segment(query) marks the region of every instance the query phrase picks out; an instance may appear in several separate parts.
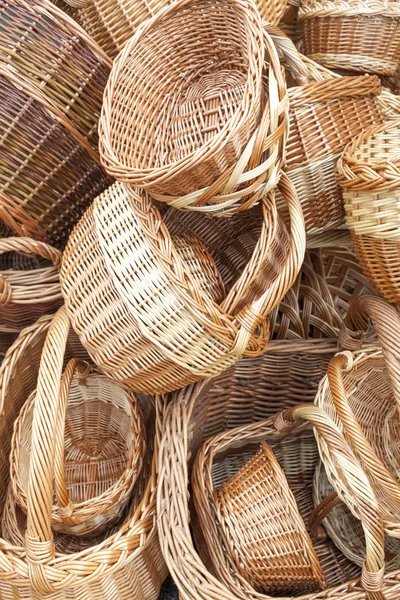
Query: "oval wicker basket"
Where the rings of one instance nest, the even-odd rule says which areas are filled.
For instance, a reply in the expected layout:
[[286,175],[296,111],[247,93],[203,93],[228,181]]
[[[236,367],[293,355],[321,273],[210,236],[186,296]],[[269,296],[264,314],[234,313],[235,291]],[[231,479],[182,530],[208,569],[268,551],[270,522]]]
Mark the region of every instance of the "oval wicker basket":
[[347,225],[352,235],[353,244],[364,272],[382,295],[390,302],[400,305],[400,201],[399,197],[400,183],[400,119],[368,129],[355,138],[346,148],[338,163],[338,180],[343,188]]
[[14,206],[21,207],[30,215],[47,234],[49,243],[58,248],[63,247],[73,226],[91,201],[110,184],[99,163],[99,158],[88,142],[77,130],[69,120],[52,102],[48,100],[40,89],[22,78],[3,64],[0,64],[0,111],[2,115],[0,126],[0,135],[3,142],[0,147],[0,205],[5,195]]
[[269,338],[269,330],[266,318],[294,282],[303,259],[305,242],[304,226],[298,200],[290,183],[283,175],[279,186],[287,201],[291,224],[290,235],[276,209],[273,191],[268,195],[247,220],[245,213],[229,220],[226,227],[219,228],[217,220],[193,213],[205,230],[211,226],[210,234],[218,236],[208,248],[217,264],[224,263],[225,247],[234,247],[240,226],[245,226],[251,243],[247,258],[236,246],[242,264],[226,264],[220,273],[228,287],[222,303],[215,302],[177,252],[170,233],[159,212],[145,193],[135,194],[117,182],[94,202],[72,234],[63,258],[61,273],[62,291],[73,326],[95,363],[109,376],[128,385],[131,389],[148,393],[163,393],[208,376],[216,375],[237,361],[243,355],[256,355],[262,353]]
[[[0,542],[0,596],[23,600],[45,598],[52,600],[114,600],[116,593],[121,600],[157,600],[162,582],[168,573],[161,554],[156,528],[155,501],[157,470],[157,448],[162,426],[163,407],[158,403],[156,415],[153,401],[149,398],[142,404],[149,442],[141,478],[134,490],[128,515],[114,528],[99,538],[77,542],[78,538],[56,534],[59,552],[55,556],[51,526],[51,508],[53,500],[54,451],[39,464],[32,460],[30,484],[28,495],[28,531],[25,524],[22,533],[14,530],[14,537],[19,535],[22,543],[15,545],[3,537]],[[4,359],[0,369],[1,450],[0,455],[0,496],[3,527],[9,516],[5,500],[9,479],[9,455],[13,424],[27,398],[36,388],[37,392],[54,398],[58,387],[51,377],[44,377],[44,364],[40,367],[40,360],[44,344],[55,349],[54,357],[66,342],[65,359],[76,358],[88,359],[87,355],[67,322],[51,327],[52,317],[45,316],[29,328],[24,329]],[[55,373],[62,366],[49,361],[47,373]],[[54,423],[56,416],[54,410],[48,418]],[[38,381],[39,368],[41,373]]]
[[[214,0],[177,0],[140,26],[116,59],[105,91],[100,127],[100,149],[103,165],[110,175],[131,186],[146,189],[152,197],[176,207],[228,215],[251,207],[276,185],[279,178],[287,134],[287,92],[276,50],[267,32],[263,31],[260,17],[253,3],[244,3],[239,0],[221,0],[216,11]],[[175,43],[179,34],[180,44]]]
[[303,0],[298,14],[302,25],[304,41],[304,52],[314,60],[330,68],[387,75],[394,74],[400,63],[400,6],[396,0],[331,0],[327,2],[323,0]]
[[270,26],[266,26],[274,41],[286,60],[288,74],[294,77],[294,86],[288,88],[290,105],[289,114],[290,126],[286,152],[286,163],[284,169],[296,188],[302,207],[308,234],[330,230],[344,224],[344,209],[342,192],[336,178],[336,163],[346,144],[370,125],[382,124],[384,120],[382,109],[378,96],[382,90],[378,76],[340,77],[306,59],[299,54],[291,41],[278,30]]
[[[76,536],[92,536],[106,530],[120,518],[130,499],[133,487],[140,474],[145,450],[145,435],[143,419],[138,398],[132,393],[124,390],[109,379],[93,370],[89,364],[72,359],[67,365],[62,378],[58,399],[42,397],[41,401],[48,405],[55,404],[58,412],[58,422],[53,433],[56,447],[54,489],[55,495],[52,511],[52,530]],[[43,412],[50,407],[39,407],[37,398],[34,392],[28,399],[14,425],[14,433],[11,446],[10,465],[12,489],[16,503],[27,513],[27,495],[32,449],[35,444],[33,437],[33,425],[37,412]],[[54,326],[64,318],[64,308],[54,316]],[[39,440],[47,438],[41,434],[44,425],[40,425]],[[64,356],[59,351],[58,360],[63,362]]]
[[62,298],[59,277],[59,266],[61,262],[61,252],[43,242],[39,242],[26,237],[0,238],[0,354],[4,354],[23,328],[33,323],[44,314],[54,312],[62,305]]

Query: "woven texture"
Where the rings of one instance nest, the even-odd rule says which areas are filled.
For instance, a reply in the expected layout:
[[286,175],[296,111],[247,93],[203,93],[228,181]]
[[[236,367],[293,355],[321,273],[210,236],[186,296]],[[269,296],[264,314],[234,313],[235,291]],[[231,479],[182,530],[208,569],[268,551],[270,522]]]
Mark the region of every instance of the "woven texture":
[[[278,214],[273,193],[269,194],[255,210],[256,224],[251,218],[248,238],[251,242],[249,256],[239,267],[239,275],[233,278],[222,302],[217,304],[209,295],[209,288],[201,289],[202,276],[199,280],[177,251],[170,233],[159,212],[145,193],[137,194],[129,191],[122,184],[116,183],[97,199],[73,232],[64,255],[61,273],[62,290],[74,328],[96,364],[111,377],[128,384],[133,390],[151,393],[169,391],[205,377],[216,375],[236,362],[243,354],[250,356],[262,353],[269,338],[269,331],[266,319],[294,282],[304,256],[304,226],[298,200],[290,183],[282,176],[280,187],[287,201],[290,218],[290,234]],[[216,264],[224,260],[224,250],[229,245],[235,246],[238,222],[229,219],[230,231],[213,226],[212,232],[219,235],[212,247],[203,239]],[[196,214],[205,229],[217,220]],[[221,269],[221,276],[226,286],[228,281]]]
[[16,338],[21,329],[34,323],[38,318],[47,313],[55,312],[62,303],[62,298],[59,277],[59,267],[61,260],[61,252],[42,242],[38,242],[26,237],[9,237],[0,239],[0,354],[3,354]]
[[277,594],[302,593],[325,587],[320,566],[304,523],[297,508],[296,502],[283,472],[270,446],[264,442],[259,451],[228,480],[213,492],[221,532],[228,548],[232,555],[232,559],[241,575],[257,590]]
[[380,292],[389,302],[400,303],[400,157],[400,119],[378,127],[368,129],[352,141],[346,148],[338,163],[338,179],[344,190],[344,194],[347,225],[352,234],[353,242],[361,265],[366,275]]
[[0,109],[2,116],[0,127],[0,135],[3,142],[0,149],[0,193],[10,199],[12,204],[23,208],[47,234],[47,241],[57,248],[63,248],[70,231],[86,208],[96,196],[108,186],[107,178],[99,165],[99,159],[88,142],[76,129],[63,113],[47,100],[43,92],[20,77],[4,65],[0,65]]
[[[129,500],[134,485],[141,471],[144,452],[144,426],[139,401],[133,394],[125,391],[112,381],[96,373],[91,373],[87,364],[80,364],[74,359],[69,362],[63,375],[58,402],[59,420],[56,431],[55,502],[52,509],[52,530],[75,535],[92,535],[108,529],[122,514]],[[32,431],[36,400],[34,393],[28,400],[15,423],[10,458],[12,488],[15,500],[26,514],[30,459],[33,444]]]
[[[155,415],[152,401],[148,398],[143,407],[149,442],[140,484],[135,489],[128,514],[125,519],[101,538],[96,538],[86,545],[85,552],[78,552],[85,547],[84,541],[77,544],[77,539],[69,536],[69,547],[66,538],[56,538],[69,553],[54,554],[50,524],[52,500],[52,477],[42,486],[45,467],[30,478],[45,491],[46,501],[43,496],[33,495],[31,485],[28,496],[28,519],[21,534],[22,542],[16,547],[5,538],[1,540],[2,572],[4,576],[0,578],[0,594],[5,597],[34,600],[45,597],[51,600],[112,600],[116,593],[119,598],[130,600],[134,597],[149,600],[156,600],[163,580],[168,573],[161,555],[155,524],[155,495],[157,446],[161,429],[163,407],[159,404]],[[38,323],[24,330],[4,359],[0,370],[1,428],[1,446],[0,461],[2,521],[9,519],[4,502],[9,480],[9,453],[13,424],[27,398],[36,388],[38,394],[45,384],[50,397],[57,387],[50,376],[45,383],[42,376],[37,383],[41,354],[51,322],[51,317],[43,317]],[[88,358],[74,333],[65,326],[50,334],[46,344],[55,344],[58,353],[66,341],[65,358]],[[43,543],[35,536],[37,541],[33,548],[29,543],[33,516],[37,516],[45,529],[40,535],[48,535],[48,542]],[[52,456],[42,463],[51,471],[53,467]],[[26,553],[21,550],[25,543],[30,550]],[[31,510],[31,502],[36,498],[34,511]],[[50,552],[54,556],[45,558],[44,552]],[[19,534],[13,528],[14,536]],[[155,446],[150,442],[155,438]],[[36,455],[32,451],[31,460]],[[34,552],[40,552],[39,558]]]
[[[141,25],[116,59],[105,92],[100,127],[100,149],[103,163],[108,173],[118,180],[146,190],[156,199],[177,207],[228,215],[252,206],[277,184],[287,135],[287,92],[276,49],[267,32],[263,31],[259,15],[253,3],[244,4],[237,0],[221,0],[217,8],[212,0],[178,0]],[[176,34],[180,39],[180,45],[176,45]],[[263,81],[268,77],[268,90]]]
[[304,40],[304,52],[311,58],[330,68],[361,72],[376,73],[382,75],[393,75],[398,67],[400,60],[400,8],[398,2],[391,0],[332,0],[325,2],[318,0],[304,0],[299,11],[299,18],[302,24]]

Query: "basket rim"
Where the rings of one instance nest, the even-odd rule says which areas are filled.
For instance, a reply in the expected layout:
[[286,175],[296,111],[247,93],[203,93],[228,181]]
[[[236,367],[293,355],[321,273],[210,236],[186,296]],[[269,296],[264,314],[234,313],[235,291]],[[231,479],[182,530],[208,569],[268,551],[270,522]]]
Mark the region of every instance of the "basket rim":
[[387,16],[387,17],[400,18],[400,8],[399,3],[395,0],[303,0],[300,6],[298,14],[299,20],[303,20],[317,18],[342,17]]

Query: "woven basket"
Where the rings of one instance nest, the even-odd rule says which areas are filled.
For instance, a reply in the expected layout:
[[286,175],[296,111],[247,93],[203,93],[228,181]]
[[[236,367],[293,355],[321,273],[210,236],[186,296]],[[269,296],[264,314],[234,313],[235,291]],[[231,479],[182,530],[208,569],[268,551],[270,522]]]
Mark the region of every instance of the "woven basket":
[[[214,0],[179,0],[159,11],[156,16],[141,25],[115,61],[105,92],[100,128],[100,150],[104,167],[111,176],[134,187],[144,188],[156,199],[176,207],[228,215],[251,207],[276,185],[279,177],[287,133],[287,102],[286,87],[275,48],[267,32],[263,31],[260,17],[253,3],[244,4],[238,0],[221,0],[216,11]],[[268,89],[263,83],[268,76]],[[179,34],[180,44],[175,43]]]
[[[102,375],[91,371],[90,366],[73,359],[67,364],[62,380],[58,399],[41,398],[47,404],[56,403],[59,421],[53,434],[56,439],[55,487],[55,502],[52,509],[52,530],[78,536],[94,535],[107,529],[120,518],[130,498],[134,484],[140,474],[145,448],[144,426],[139,401],[135,395],[122,389],[118,385]],[[28,399],[15,423],[10,457],[12,490],[17,504],[27,513],[27,494],[32,448],[34,444],[32,427],[36,412],[50,409],[38,407],[34,392]],[[59,313],[54,318],[55,324],[59,317]],[[39,439],[45,436],[39,431]],[[61,352],[58,359],[63,362]]]
[[58,248],[62,248],[70,231],[84,210],[96,196],[109,185],[108,179],[99,165],[99,158],[88,142],[76,129],[65,115],[51,102],[47,100],[42,91],[17,75],[4,65],[0,63],[0,111],[3,116],[0,126],[0,132],[3,142],[0,149],[0,193],[9,199],[12,204],[23,208],[46,232],[50,243]]
[[[117,182],[96,200],[74,231],[64,254],[61,272],[62,290],[73,327],[94,361],[105,373],[136,391],[163,393],[208,376],[216,375],[236,362],[243,355],[256,355],[262,353],[269,338],[267,317],[294,282],[304,255],[305,237],[301,211],[292,187],[283,175],[279,186],[287,201],[291,223],[289,232],[278,214],[272,192],[256,207],[247,227],[248,237],[253,239],[249,257],[236,272],[226,264],[224,283],[229,283],[223,301],[219,304],[211,298],[208,289],[202,289],[200,281],[176,250],[170,233],[159,212],[145,193],[135,194]],[[246,219],[244,214],[227,221],[230,229],[213,227],[211,232],[220,235],[213,245],[207,246],[217,265],[224,260],[225,246],[235,246],[235,237]],[[196,214],[205,229],[217,220]]]
[[43,314],[55,312],[62,304],[62,298],[59,279],[59,267],[61,260],[61,252],[43,242],[38,242],[26,237],[0,238],[0,354],[4,354],[7,349],[16,338],[21,329],[33,323]]
[[[0,595],[18,600],[37,600],[42,597],[51,600],[114,600],[116,595],[123,600],[156,600],[163,580],[168,573],[161,554],[155,524],[155,504],[157,449],[162,423],[162,405],[157,405],[156,415],[152,399],[146,399],[143,407],[149,443],[141,478],[135,487],[128,515],[117,526],[102,537],[92,540],[90,544],[82,538],[78,545],[77,538],[64,536],[55,556],[51,528],[51,509],[53,500],[54,446],[50,455],[37,462],[36,443],[32,453],[30,484],[28,490],[28,506],[27,531],[22,533],[22,544],[15,545],[6,538],[1,539]],[[55,379],[44,377],[44,361],[49,359],[49,352],[45,353],[38,380],[41,353],[45,342],[47,350],[53,346],[55,357],[66,346],[65,360],[75,357],[84,359],[88,358],[66,319],[51,328],[51,317],[43,317],[34,325],[24,330],[4,359],[0,370],[1,430],[0,494],[3,526],[7,517],[5,500],[9,479],[9,454],[13,424],[27,398],[37,388],[37,393],[55,397],[59,381],[61,365],[49,361],[47,373],[54,373]],[[56,414],[54,410],[48,415],[49,427],[56,422]],[[156,433],[155,446],[151,443]]]
[[399,199],[400,181],[400,120],[395,120],[382,126],[368,129],[353,140],[346,148],[338,163],[338,179],[344,190],[345,205],[347,225],[352,234],[353,243],[361,265],[366,275],[387,300],[396,304],[400,304],[400,203]]
[[330,68],[360,72],[375,73],[383,75],[392,75],[400,64],[400,7],[398,2],[393,0],[331,0],[327,2],[319,0],[303,0],[299,13],[304,39],[304,52],[311,58]]
[[398,440],[400,428],[399,411],[400,402],[399,383],[400,378],[399,355],[397,346],[400,329],[400,318],[396,310],[379,297],[366,297],[358,299],[359,305],[372,318],[382,349],[374,347],[353,352],[340,353],[332,359],[328,369],[328,374],[322,381],[315,400],[336,422],[343,431],[364,468],[378,497],[385,521],[385,527],[388,534],[398,538],[400,529],[400,486],[398,480],[400,457],[398,449]]
[[[235,569],[257,590],[277,594],[298,594],[326,587],[319,562],[289,486],[283,471],[270,446],[263,442],[259,451],[252,457],[231,477],[218,488],[214,489],[213,498],[222,540]],[[196,478],[198,463],[194,468],[194,483],[198,483]],[[193,485],[195,503],[196,497],[197,485]],[[218,562],[215,567],[218,573]]]
[[103,93],[111,67],[111,61],[97,45],[73,20],[47,0],[16,0],[11,3],[6,0],[0,0],[0,60],[25,81],[41,89],[47,100],[67,116],[70,121],[84,137],[89,140],[94,149],[97,149],[98,136],[97,132]]
[[282,53],[287,65],[287,70],[294,79],[295,86],[288,88],[290,107],[289,113],[290,123],[290,131],[287,146],[285,170],[295,187],[301,202],[308,234],[334,229],[344,223],[344,209],[342,192],[336,178],[336,163],[346,144],[370,125],[383,124],[382,109],[378,99],[381,87],[377,76],[339,77],[307,60],[298,53],[290,40],[278,30],[267,26],[276,45]]

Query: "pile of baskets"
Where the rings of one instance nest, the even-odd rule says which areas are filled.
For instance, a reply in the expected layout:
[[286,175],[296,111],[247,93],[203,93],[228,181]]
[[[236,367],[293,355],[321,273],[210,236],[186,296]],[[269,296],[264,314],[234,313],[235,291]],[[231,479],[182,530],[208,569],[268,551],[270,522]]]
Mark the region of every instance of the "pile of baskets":
[[183,600],[261,600],[271,598],[313,600],[398,600],[400,596],[400,310],[400,10],[395,0],[150,0],[0,0],[0,575],[0,598],[20,600],[156,600],[169,571]]

